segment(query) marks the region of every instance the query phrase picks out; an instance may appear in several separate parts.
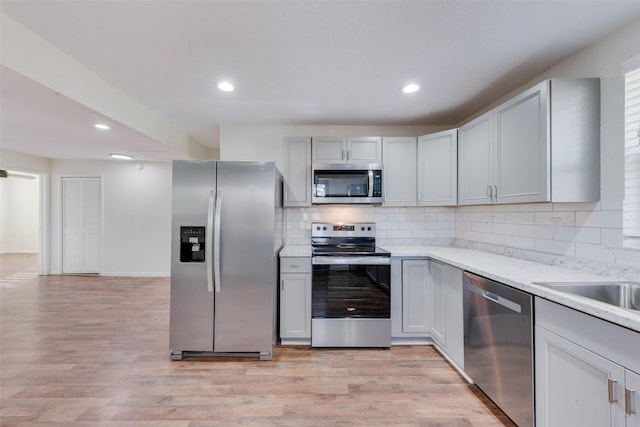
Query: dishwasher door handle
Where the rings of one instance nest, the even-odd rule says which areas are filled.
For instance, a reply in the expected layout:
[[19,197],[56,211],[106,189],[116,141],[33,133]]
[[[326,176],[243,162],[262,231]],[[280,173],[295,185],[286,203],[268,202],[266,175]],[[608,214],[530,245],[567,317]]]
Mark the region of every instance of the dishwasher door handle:
[[513,311],[518,313],[522,313],[522,306],[515,302],[486,290],[481,289],[475,286],[469,284],[468,286],[469,290],[488,300],[493,302]]

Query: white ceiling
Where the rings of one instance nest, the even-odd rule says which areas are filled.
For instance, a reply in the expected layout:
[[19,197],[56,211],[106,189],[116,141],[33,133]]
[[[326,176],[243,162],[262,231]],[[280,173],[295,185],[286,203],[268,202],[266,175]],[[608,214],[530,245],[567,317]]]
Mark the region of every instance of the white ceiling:
[[[203,144],[214,148],[217,144],[220,124],[398,125],[453,125],[583,48],[640,18],[640,1],[481,1],[47,1],[1,0],[2,12],[59,48],[100,77],[157,112]],[[110,119],[2,66],[2,147],[53,158],[103,158],[112,151],[137,152],[141,158],[175,159],[182,155],[123,125],[117,132],[98,133],[84,123]],[[423,90],[411,95],[401,94],[400,87],[410,81],[420,84]],[[218,92],[216,84],[226,78],[237,86],[234,93]]]

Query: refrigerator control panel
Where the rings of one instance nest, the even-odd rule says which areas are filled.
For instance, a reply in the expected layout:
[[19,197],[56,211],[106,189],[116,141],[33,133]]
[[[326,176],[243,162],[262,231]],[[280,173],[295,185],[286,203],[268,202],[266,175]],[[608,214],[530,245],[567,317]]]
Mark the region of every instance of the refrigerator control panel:
[[180,238],[181,242],[180,249],[180,262],[190,263],[195,262],[201,263],[205,261],[205,227],[193,226],[180,227]]

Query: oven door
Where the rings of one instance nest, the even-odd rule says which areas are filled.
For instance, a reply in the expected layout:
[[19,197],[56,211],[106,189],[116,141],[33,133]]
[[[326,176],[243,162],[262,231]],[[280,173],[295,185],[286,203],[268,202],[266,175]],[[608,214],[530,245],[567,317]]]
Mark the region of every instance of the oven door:
[[312,347],[391,347],[390,293],[390,258],[373,256],[312,256]]
[[390,257],[364,256],[313,256],[312,286],[312,318],[371,318],[390,319]]

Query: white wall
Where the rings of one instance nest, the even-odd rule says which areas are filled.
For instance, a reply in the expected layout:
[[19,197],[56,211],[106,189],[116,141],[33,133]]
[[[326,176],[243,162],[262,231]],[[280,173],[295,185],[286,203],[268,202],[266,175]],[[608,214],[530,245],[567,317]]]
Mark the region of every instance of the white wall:
[[33,175],[31,180],[26,177],[12,176],[11,171],[8,178],[0,178],[0,253],[39,253],[39,214],[40,180],[37,175]]
[[98,177],[102,179],[103,220],[102,227],[102,263],[101,274],[108,276],[166,276],[170,274],[171,162],[145,162],[142,170],[137,170],[135,162],[101,161],[52,160],[51,201],[51,273],[61,273],[61,178],[67,176],[77,176]]

